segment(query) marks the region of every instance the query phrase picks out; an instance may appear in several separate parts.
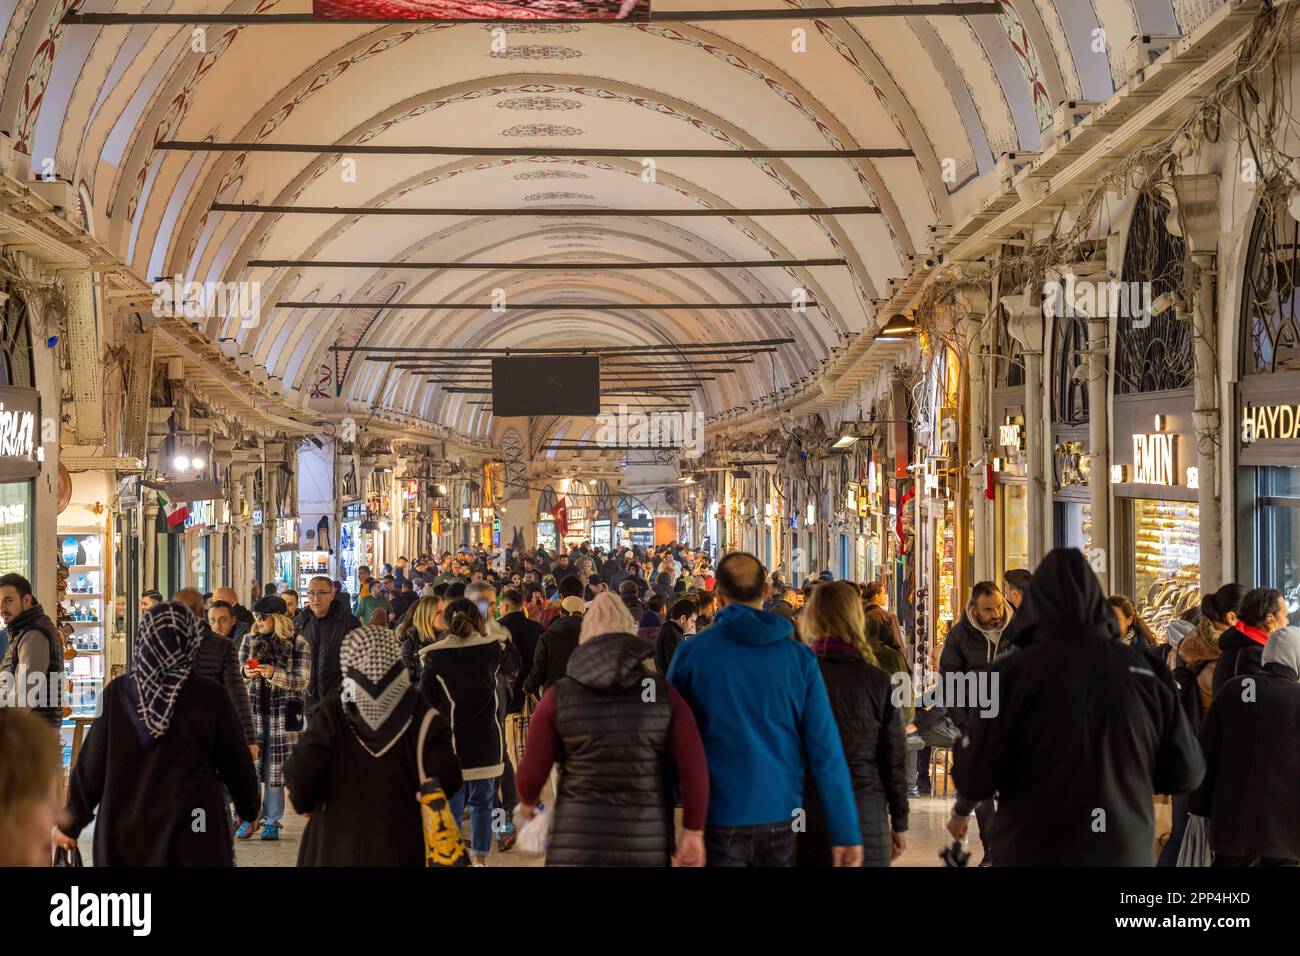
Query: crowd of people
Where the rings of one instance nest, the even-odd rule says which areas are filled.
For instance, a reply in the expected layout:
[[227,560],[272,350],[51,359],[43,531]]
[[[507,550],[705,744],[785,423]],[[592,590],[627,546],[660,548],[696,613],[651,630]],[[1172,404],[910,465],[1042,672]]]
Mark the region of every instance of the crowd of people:
[[[95,865],[232,865],[235,840],[278,840],[287,811],[306,817],[299,865],[426,865],[428,824],[415,793],[438,793],[455,823],[468,816],[465,862],[480,867],[545,816],[547,866],[889,866],[908,846],[909,799],[930,793],[936,759],[950,753],[955,794],[945,861],[961,866],[970,817],[977,819],[984,865],[1149,865],[1157,859],[1156,794],[1171,794],[1171,823],[1158,862],[1189,865],[1183,842],[1193,820],[1206,833],[1215,866],[1300,864],[1300,826],[1293,809],[1300,782],[1300,635],[1278,590],[1224,585],[1158,636],[1126,596],[1108,596],[1079,551],[1055,550],[1038,566],[975,585],[958,620],[935,647],[900,626],[883,584],[835,581],[827,571],[794,587],[742,551],[713,563],[687,546],[609,553],[582,547],[557,553],[463,550],[359,571],[355,597],[329,577],[313,577],[303,594],[268,584],[246,609],[231,587],[144,594],[131,669],[109,684],[70,777],[66,807],[53,800],[60,767],[49,737],[57,707],[0,708],[0,862],[48,864],[51,841],[70,849],[93,820]],[[0,674],[62,672],[28,583],[17,575],[0,576],[0,612],[10,636]]]

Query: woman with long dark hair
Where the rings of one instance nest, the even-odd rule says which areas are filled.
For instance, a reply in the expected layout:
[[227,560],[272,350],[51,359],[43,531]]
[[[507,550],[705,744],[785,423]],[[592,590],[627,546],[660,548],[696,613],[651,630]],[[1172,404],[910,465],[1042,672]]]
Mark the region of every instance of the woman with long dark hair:
[[[901,855],[907,846],[908,808],[905,773],[906,748],[902,717],[894,704],[890,676],[882,669],[867,637],[863,607],[857,588],[847,581],[836,581],[815,586],[800,616],[800,637],[816,654],[839,731],[854,788],[863,840],[864,866],[887,866]],[[830,866],[831,852],[826,816],[817,788],[810,778],[805,783],[806,829],[799,834],[796,846],[796,866]]]
[[1124,595],[1115,594],[1108,597],[1107,602],[1116,618],[1121,642],[1149,654],[1156,651],[1158,641],[1154,633],[1141,616],[1130,598]]

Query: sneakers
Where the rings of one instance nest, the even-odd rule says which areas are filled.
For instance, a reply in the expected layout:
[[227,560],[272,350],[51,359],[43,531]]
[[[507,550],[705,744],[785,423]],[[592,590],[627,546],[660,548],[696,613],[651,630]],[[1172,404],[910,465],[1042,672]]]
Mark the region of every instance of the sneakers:
[[505,852],[511,850],[515,844],[517,839],[517,832],[514,826],[510,824],[500,834],[497,839],[497,847],[500,852]]
[[235,838],[241,840],[246,840],[250,838],[253,826],[252,821],[242,821],[239,825],[235,832]]
[[262,828],[260,839],[264,841],[273,841],[279,839],[279,834],[280,824],[265,823]]

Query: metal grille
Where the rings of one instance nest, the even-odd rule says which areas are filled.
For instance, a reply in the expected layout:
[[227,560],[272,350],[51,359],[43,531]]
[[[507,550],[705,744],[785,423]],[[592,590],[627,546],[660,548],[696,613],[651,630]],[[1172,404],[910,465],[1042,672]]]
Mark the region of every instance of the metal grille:
[[1242,371],[1248,375],[1300,368],[1300,320],[1297,316],[1297,281],[1300,277],[1300,225],[1282,203],[1262,202],[1255,219],[1246,264],[1243,311]]
[[34,381],[28,309],[23,297],[10,288],[8,292],[8,297],[4,303],[0,320],[0,347],[3,353],[3,360],[0,364],[1,385],[24,387],[33,387]]
[[[1193,359],[1190,323],[1178,318],[1175,309],[1169,308],[1164,312],[1139,321],[1121,316],[1118,321],[1115,393],[1121,395],[1190,388],[1193,382]],[[1182,239],[1171,234],[1164,223],[1169,207],[1150,191],[1144,191],[1138,198],[1128,236],[1122,277],[1125,281],[1150,283],[1150,300],[1154,301],[1164,294],[1176,291],[1182,283],[1185,258],[1185,245]]]
[[1088,332],[1086,318],[1077,315],[1058,318],[1055,323],[1054,338],[1054,386],[1052,394],[1053,408],[1053,420],[1058,423],[1072,425],[1086,424],[1089,419],[1089,409],[1086,379],[1081,381],[1076,378],[1076,371],[1087,362],[1084,353],[1088,344]]

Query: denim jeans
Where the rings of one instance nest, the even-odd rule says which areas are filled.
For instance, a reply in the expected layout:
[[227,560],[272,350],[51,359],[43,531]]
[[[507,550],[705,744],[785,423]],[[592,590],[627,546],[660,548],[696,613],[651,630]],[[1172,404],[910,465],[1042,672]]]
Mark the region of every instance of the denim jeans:
[[264,824],[279,824],[285,812],[285,787],[264,785],[262,791],[261,817]]
[[791,821],[777,823],[727,828],[706,828],[705,835],[706,865],[710,867],[786,867],[791,865],[796,837]]
[[467,802],[470,808],[471,820],[471,851],[473,856],[485,856],[490,852],[492,838],[493,806],[497,782],[497,778],[467,781],[450,799],[450,809],[454,818],[459,822]]

